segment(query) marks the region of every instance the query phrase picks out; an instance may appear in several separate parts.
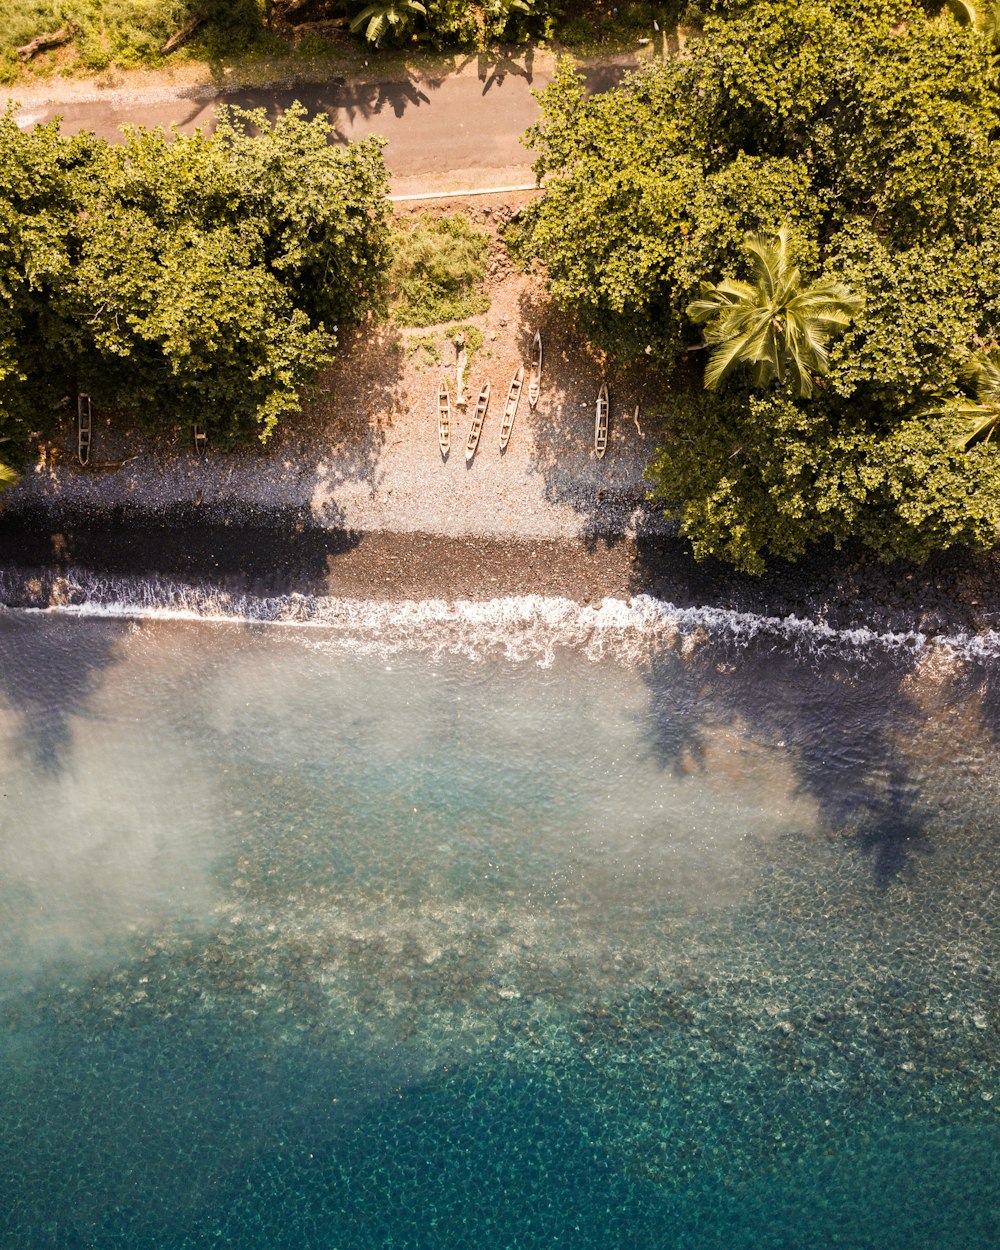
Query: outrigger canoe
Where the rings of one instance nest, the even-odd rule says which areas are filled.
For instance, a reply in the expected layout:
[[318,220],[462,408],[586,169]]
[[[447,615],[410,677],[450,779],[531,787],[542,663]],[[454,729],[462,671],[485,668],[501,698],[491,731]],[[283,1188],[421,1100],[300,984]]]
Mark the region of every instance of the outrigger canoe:
[[511,382],[506,403],[500,434],[500,450],[504,452],[508,444],[517,410],[524,377],[524,366],[519,366]]
[[528,388],[528,399],[530,408],[534,410],[539,399],[542,364],[542,346],[540,332],[536,331],[533,341],[531,371]]
[[487,380],[481,389],[476,406],[472,425],[468,437],[466,451],[467,464],[471,462],[476,453],[490,396],[490,384]]
[[595,453],[598,458],[603,458],[607,447],[608,431],[609,402],[607,384],[602,382],[596,402],[595,439]]
[[92,414],[91,399],[88,393],[79,393],[77,402],[78,416],[78,459],[81,466],[85,466],[89,463],[91,446],[92,424]]
[[440,449],[442,457],[447,457],[450,446],[450,397],[446,381],[442,380],[439,385],[438,400],[438,436]]

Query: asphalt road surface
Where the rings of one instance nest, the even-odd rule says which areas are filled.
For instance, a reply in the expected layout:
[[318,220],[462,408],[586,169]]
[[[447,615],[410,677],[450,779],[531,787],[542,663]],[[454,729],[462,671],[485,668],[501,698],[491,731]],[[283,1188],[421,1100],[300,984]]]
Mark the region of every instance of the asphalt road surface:
[[[225,91],[206,86],[152,91],[107,90],[54,102],[24,97],[18,122],[25,126],[61,116],[66,133],[90,130],[113,141],[120,138],[122,125],[175,126],[183,133],[213,126],[219,103],[262,109],[273,119],[298,99],[311,114],[324,113],[330,118],[337,140],[344,143],[376,133],[386,140],[384,155],[395,195],[531,184],[531,154],[519,140],[539,114],[533,92],[544,88],[554,76],[550,65],[536,69],[531,51],[501,58],[471,57],[462,68],[435,76],[432,71],[392,81],[351,83],[343,79],[285,87]],[[612,63],[582,68],[589,90],[601,91],[617,83],[630,64]]]

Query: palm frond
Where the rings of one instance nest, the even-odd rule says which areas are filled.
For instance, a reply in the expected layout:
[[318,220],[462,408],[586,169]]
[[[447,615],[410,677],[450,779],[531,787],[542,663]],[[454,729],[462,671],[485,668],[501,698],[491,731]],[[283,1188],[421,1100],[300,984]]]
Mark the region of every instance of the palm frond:
[[956,446],[963,450],[977,442],[989,442],[1000,425],[1000,407],[994,407],[982,413],[978,418],[971,417],[972,428],[970,432],[956,440]]
[[746,237],[745,246],[754,267],[755,283],[726,279],[715,285],[701,284],[701,298],[688,305],[686,312],[696,323],[706,323],[705,343],[715,347],[706,365],[705,388],[714,390],[739,363],[750,365],[754,385],[764,385],[775,379],[782,382],[789,371],[794,376],[798,395],[809,398],[813,391],[813,376],[829,370],[828,340],[844,329],[863,304],[841,283],[829,279],[803,289],[801,271],[789,263],[789,231],[783,226],[776,236],[753,234]]
[[704,378],[704,387],[708,390],[715,390],[734,369],[743,362],[741,351],[743,340],[739,338],[733,338],[727,343],[720,344],[710,355],[706,364]]
[[771,299],[784,278],[788,263],[788,247],[789,233],[786,227],[781,226],[776,237],[755,232],[746,236],[745,247],[750,256],[758,284],[767,299]]
[[973,360],[970,374],[975,386],[977,397],[980,403],[1000,405],[1000,349],[995,349],[991,352],[978,354]]
[[966,0],[946,0],[946,6],[961,24],[974,26],[978,24],[979,14],[975,5]]

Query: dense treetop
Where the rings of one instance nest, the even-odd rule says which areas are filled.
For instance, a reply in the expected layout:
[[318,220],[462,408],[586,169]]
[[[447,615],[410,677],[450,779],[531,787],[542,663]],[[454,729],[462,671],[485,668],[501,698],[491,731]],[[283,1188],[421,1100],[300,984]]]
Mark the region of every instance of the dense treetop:
[[[756,0],[709,19],[686,54],[633,76],[618,90],[589,98],[569,67],[541,97],[543,117],[529,136],[547,192],[530,214],[522,244],[545,261],[553,294],[576,313],[590,335],[625,361],[647,355],[671,376],[666,440],[654,470],[658,496],[704,554],[715,553],[750,569],[761,569],[765,554],[797,555],[811,538],[859,536],[881,554],[919,556],[957,542],[993,542],[1000,519],[1000,465],[993,445],[963,436],[967,364],[976,352],[997,344],[1000,325],[1000,61],[986,32],[903,0]],[[703,339],[689,313],[706,285],[752,277],[747,235],[776,236],[783,227],[803,282],[838,284],[852,301],[852,317],[808,388],[741,370],[713,395],[696,394],[705,358],[689,354]]]
[[0,119],[0,431],[17,449],[31,432],[49,427],[66,396],[86,390],[103,406],[120,406],[151,422],[202,423],[223,440],[256,432],[263,440],[281,416],[299,407],[299,387],[333,356],[338,328],[381,306],[389,238],[385,175],[378,139],[343,148],[331,146],[329,123],[293,108],[271,127],[261,114],[222,113],[216,132],[183,137],[156,130],[132,129],[121,146],[87,135],[64,137],[56,124],[21,131],[11,112]]

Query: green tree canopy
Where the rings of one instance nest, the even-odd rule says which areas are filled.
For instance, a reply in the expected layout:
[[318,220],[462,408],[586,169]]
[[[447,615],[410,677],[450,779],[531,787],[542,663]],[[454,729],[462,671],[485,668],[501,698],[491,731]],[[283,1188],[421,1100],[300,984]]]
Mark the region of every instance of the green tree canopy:
[[[902,0],[746,0],[710,17],[683,56],[649,67],[603,95],[588,96],[571,66],[540,96],[542,116],[526,137],[547,193],[524,214],[517,246],[543,261],[552,293],[595,341],[625,362],[646,356],[663,371],[667,447],[651,473],[657,499],[680,520],[702,555],[711,551],[756,569],[767,554],[796,554],[814,536],[841,542],[856,534],[878,552],[919,555],[954,542],[992,542],[998,518],[993,442],[957,446],[963,427],[953,408],[929,419],[928,404],[962,400],[962,371],[973,352],[1000,342],[1000,61],[983,33],[939,7]],[[801,323],[795,346],[779,333],[793,324],[761,295],[762,254],[749,267],[742,243],[748,234],[775,236],[785,226],[801,292],[817,298],[818,336]],[[713,386],[743,359],[777,389],[755,398],[738,386],[690,398],[696,329],[684,313],[691,306],[714,348],[704,380]]]
[[156,130],[132,129],[123,145],[63,137],[55,125],[22,133],[8,113],[0,143],[0,214],[9,227],[0,246],[0,282],[6,308],[0,315],[0,422],[15,423],[21,435],[49,424],[59,398],[82,388],[103,406],[117,406],[152,422],[198,422],[223,437],[268,436],[281,416],[297,409],[299,390],[335,352],[338,329],[381,305],[389,251],[385,174],[377,139],[343,148],[332,147],[329,123],[293,107],[271,126],[262,113],[222,112],[216,133],[185,137]]

